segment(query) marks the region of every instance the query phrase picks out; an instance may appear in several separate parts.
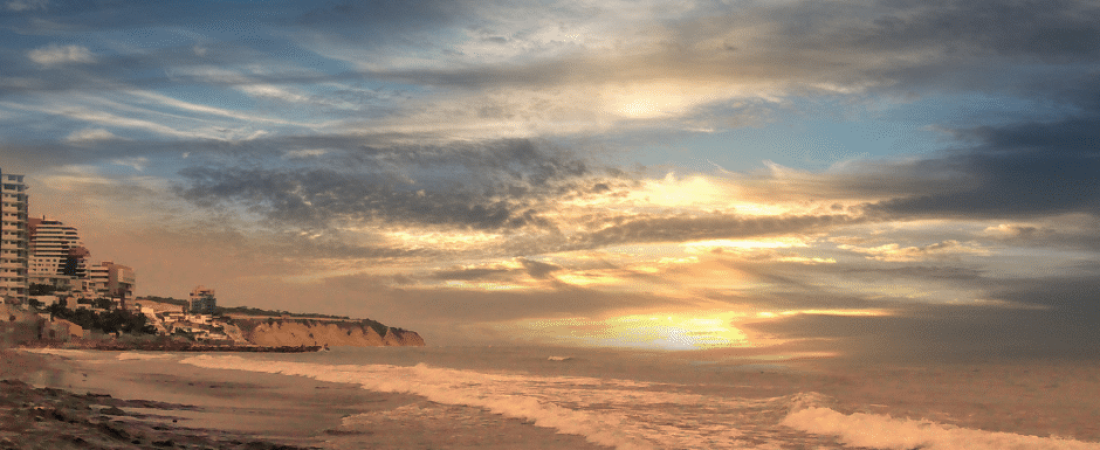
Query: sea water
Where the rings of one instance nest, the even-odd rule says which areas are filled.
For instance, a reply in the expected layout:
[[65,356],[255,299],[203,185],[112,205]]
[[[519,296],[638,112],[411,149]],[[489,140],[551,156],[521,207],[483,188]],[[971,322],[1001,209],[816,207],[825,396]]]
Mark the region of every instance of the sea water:
[[[819,362],[765,362],[705,357],[689,352],[649,352],[637,350],[457,347],[453,348],[340,348],[316,354],[214,354],[185,357],[180,362],[201,367],[299,375],[324,381],[354,383],[368,390],[418,394],[439,405],[466,405],[564,433],[582,436],[591,443],[619,449],[867,449],[927,450],[1100,449],[1100,373],[1094,363],[1064,362],[1025,362],[855,365]],[[470,420],[449,409],[428,410],[412,405],[383,416],[376,413],[345,417],[343,429],[370,428],[398,413],[413,419]]]

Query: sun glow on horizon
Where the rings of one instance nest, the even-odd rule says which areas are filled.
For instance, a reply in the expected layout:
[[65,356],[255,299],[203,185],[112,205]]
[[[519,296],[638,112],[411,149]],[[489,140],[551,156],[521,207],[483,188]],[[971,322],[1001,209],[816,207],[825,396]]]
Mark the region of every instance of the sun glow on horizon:
[[619,347],[670,350],[695,350],[715,348],[754,347],[745,333],[731,324],[734,319],[743,317],[744,313],[732,312],[669,313],[665,312],[647,314],[632,314],[601,319],[577,318],[531,320],[516,325],[534,339],[551,339],[560,344],[600,347]]

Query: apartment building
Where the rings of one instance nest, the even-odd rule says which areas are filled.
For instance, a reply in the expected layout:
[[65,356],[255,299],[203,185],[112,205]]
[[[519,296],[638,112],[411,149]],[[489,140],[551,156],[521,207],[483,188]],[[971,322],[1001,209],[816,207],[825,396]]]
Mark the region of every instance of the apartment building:
[[76,228],[66,225],[60,221],[37,217],[28,219],[27,224],[29,235],[29,248],[30,258],[29,273],[30,283],[47,284],[57,287],[71,286],[74,280],[86,278],[87,274],[86,262],[90,253],[83,245]]
[[206,314],[211,315],[215,313],[216,309],[216,305],[215,290],[200,285],[193,289],[190,295],[190,312],[193,314]]
[[6,174],[0,168],[0,295],[5,303],[24,304],[28,299],[29,239],[27,229],[28,211],[27,188],[23,180],[24,175]]
[[110,298],[117,301],[120,309],[127,309],[127,300],[133,298],[133,290],[136,285],[136,274],[131,267],[114,263],[110,260],[88,267],[87,286],[86,290],[96,297]]

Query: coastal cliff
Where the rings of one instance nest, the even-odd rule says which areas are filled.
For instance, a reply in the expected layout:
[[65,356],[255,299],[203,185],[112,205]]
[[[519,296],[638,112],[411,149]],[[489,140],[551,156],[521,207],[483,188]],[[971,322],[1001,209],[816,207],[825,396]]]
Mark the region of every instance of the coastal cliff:
[[[366,347],[395,346],[425,346],[425,342],[416,332],[388,327],[372,321],[297,319],[286,318],[276,319],[245,318],[233,320],[233,326],[239,330],[241,338],[255,345],[268,346],[343,346]],[[230,330],[228,326],[226,331],[235,334]]]

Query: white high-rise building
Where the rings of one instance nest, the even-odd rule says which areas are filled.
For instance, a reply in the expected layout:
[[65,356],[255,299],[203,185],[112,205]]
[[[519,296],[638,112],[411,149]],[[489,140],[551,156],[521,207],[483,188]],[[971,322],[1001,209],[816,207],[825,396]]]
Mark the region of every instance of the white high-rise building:
[[0,169],[0,296],[6,302],[24,304],[28,298],[29,235],[27,229],[28,209],[26,187],[23,180],[23,175],[5,174]]
[[89,252],[84,248],[77,231],[74,227],[64,225],[61,221],[42,218],[28,218],[27,225],[29,233],[29,250],[30,254],[29,277],[31,283],[49,284],[58,287],[71,284],[71,280],[85,278],[87,274],[86,262]]

